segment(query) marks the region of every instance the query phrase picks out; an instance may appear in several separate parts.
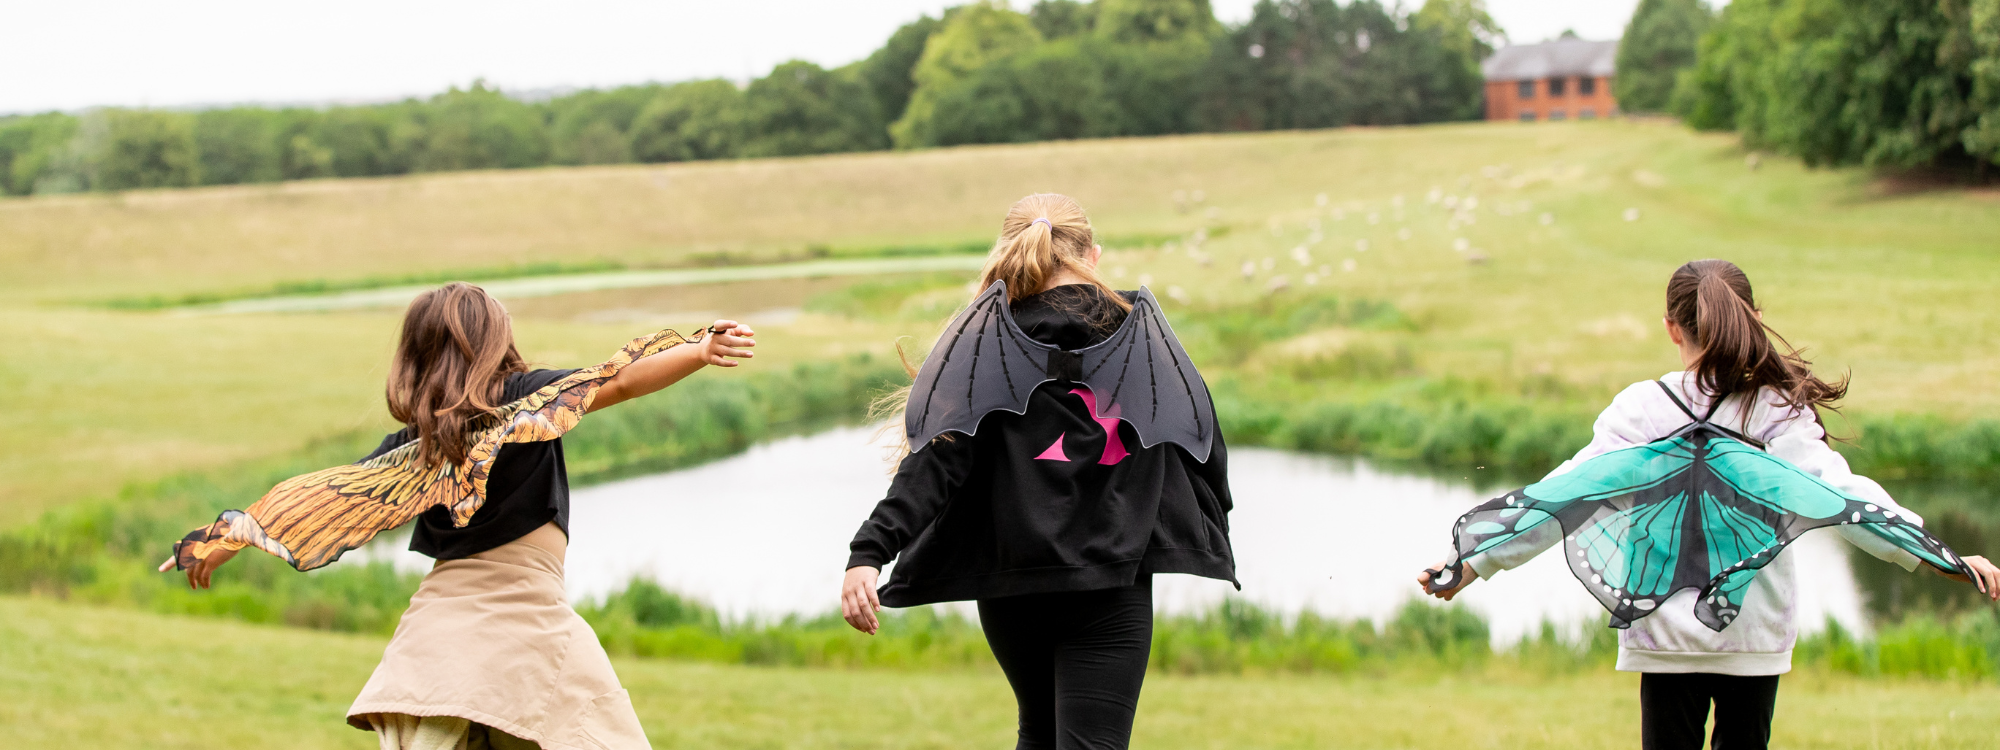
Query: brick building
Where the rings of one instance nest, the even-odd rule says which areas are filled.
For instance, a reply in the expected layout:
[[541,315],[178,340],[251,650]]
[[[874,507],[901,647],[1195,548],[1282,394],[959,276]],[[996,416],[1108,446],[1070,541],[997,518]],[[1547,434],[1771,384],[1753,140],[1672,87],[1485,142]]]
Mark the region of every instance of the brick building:
[[1486,116],[1488,120],[1541,121],[1606,117],[1618,114],[1612,90],[1618,41],[1586,41],[1566,32],[1561,38],[1546,43],[1502,47],[1482,64],[1485,81]]

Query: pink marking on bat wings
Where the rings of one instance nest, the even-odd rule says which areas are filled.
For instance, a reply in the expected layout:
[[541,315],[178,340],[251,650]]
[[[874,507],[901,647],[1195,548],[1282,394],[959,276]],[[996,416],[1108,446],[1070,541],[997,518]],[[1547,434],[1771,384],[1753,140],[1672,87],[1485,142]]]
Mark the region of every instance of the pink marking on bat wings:
[[1093,392],[1086,387],[1074,389],[1069,392],[1082,398],[1092,419],[1100,425],[1106,433],[1107,439],[1103,454],[1098,463],[1102,465],[1115,465],[1129,454],[1122,442],[1118,429],[1120,405],[1112,404],[1106,416],[1099,416],[1096,398]]
[[1044,460],[1061,461],[1066,462],[1070,460],[1066,455],[1063,448],[1063,443],[1064,435],[1059,435],[1056,441],[1052,444],[1040,454],[1035,457],[1035,460]]

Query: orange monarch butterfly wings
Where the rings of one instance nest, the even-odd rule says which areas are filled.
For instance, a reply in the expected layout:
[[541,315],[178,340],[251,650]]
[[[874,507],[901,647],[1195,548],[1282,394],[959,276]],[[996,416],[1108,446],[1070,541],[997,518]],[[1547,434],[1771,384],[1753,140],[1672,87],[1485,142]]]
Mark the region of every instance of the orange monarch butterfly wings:
[[578,425],[601,387],[629,363],[684,343],[701,342],[706,330],[688,339],[669,329],[632,341],[603,363],[573,373],[522,398],[506,404],[480,420],[466,433],[467,458],[463,463],[425,467],[418,458],[418,441],[411,441],[372,459],[305,474],[282,482],[246,510],[225,510],[214,523],[191,532],[174,545],[174,565],[183,571],[216,551],[258,547],[304,572],[332,563],[347,551],[362,546],[379,533],[405,524],[432,507],[449,506],[455,525],[463,527],[484,502],[491,464],[504,444],[553,440]]

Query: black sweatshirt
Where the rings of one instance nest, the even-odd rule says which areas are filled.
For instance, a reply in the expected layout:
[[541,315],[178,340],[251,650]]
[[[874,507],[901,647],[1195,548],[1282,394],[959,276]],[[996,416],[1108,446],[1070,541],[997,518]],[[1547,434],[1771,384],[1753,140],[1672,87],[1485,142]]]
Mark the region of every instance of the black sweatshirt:
[[[567,533],[569,502],[566,468],[561,438],[553,440],[502,445],[490,467],[485,501],[462,528],[454,525],[449,507],[439,506],[425,511],[418,517],[409,549],[440,560],[460,559],[510,543],[552,521]],[[572,369],[511,373],[506,377],[498,404],[518,400],[577,371]],[[387,436],[376,450],[361,460],[369,460],[418,438],[412,426]]]
[[[1025,415],[998,410],[983,417],[975,437],[952,433],[909,455],[900,465],[888,493],[853,538],[848,566],[882,567],[892,559],[900,560],[880,592],[883,605],[895,607],[1050,592],[1101,589],[1132,585],[1142,573],[1187,573],[1236,583],[1227,519],[1232,503],[1226,478],[1226,452],[1218,431],[1208,463],[1199,463],[1172,443],[1142,449],[1133,428],[1115,419],[1116,442],[1086,408],[1081,384],[1061,381],[1042,384],[1032,395]],[[1126,314],[1094,287],[1072,284],[1018,300],[1010,306],[1021,328],[1033,339],[1070,351],[1105,341]]]

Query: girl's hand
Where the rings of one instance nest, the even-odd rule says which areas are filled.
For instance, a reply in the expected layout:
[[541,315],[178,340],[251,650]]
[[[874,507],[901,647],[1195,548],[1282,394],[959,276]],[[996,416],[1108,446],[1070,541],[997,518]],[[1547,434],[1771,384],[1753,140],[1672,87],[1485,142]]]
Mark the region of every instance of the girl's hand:
[[1450,601],[1467,586],[1478,578],[1478,574],[1469,562],[1462,563],[1460,580],[1456,586],[1440,592],[1430,593],[1428,587],[1431,580],[1431,570],[1443,570],[1449,561],[1441,561],[1433,566],[1420,572],[1416,579],[1419,586],[1432,596],[1445,601]]
[[1981,556],[1962,556],[1961,561],[1973,575],[1955,574],[1946,574],[1933,567],[1932,570],[1949,579],[1973,583],[1992,600],[2000,602],[2000,568]]
[[841,597],[843,617],[855,629],[870,635],[876,634],[880,626],[876,613],[881,607],[876,589],[879,569],[868,566],[858,566],[847,570],[842,588]]
[[[185,571],[191,589],[206,589],[211,587],[211,577],[214,570],[234,557],[241,550],[223,550],[218,550],[199,560],[196,565]],[[161,572],[172,570],[176,563],[175,557],[170,557],[157,569]]]
[[746,359],[755,357],[749,349],[755,347],[754,332],[749,326],[728,320],[716,320],[710,328],[711,334],[703,343],[702,360],[703,364],[734,368],[740,364],[730,359]]

